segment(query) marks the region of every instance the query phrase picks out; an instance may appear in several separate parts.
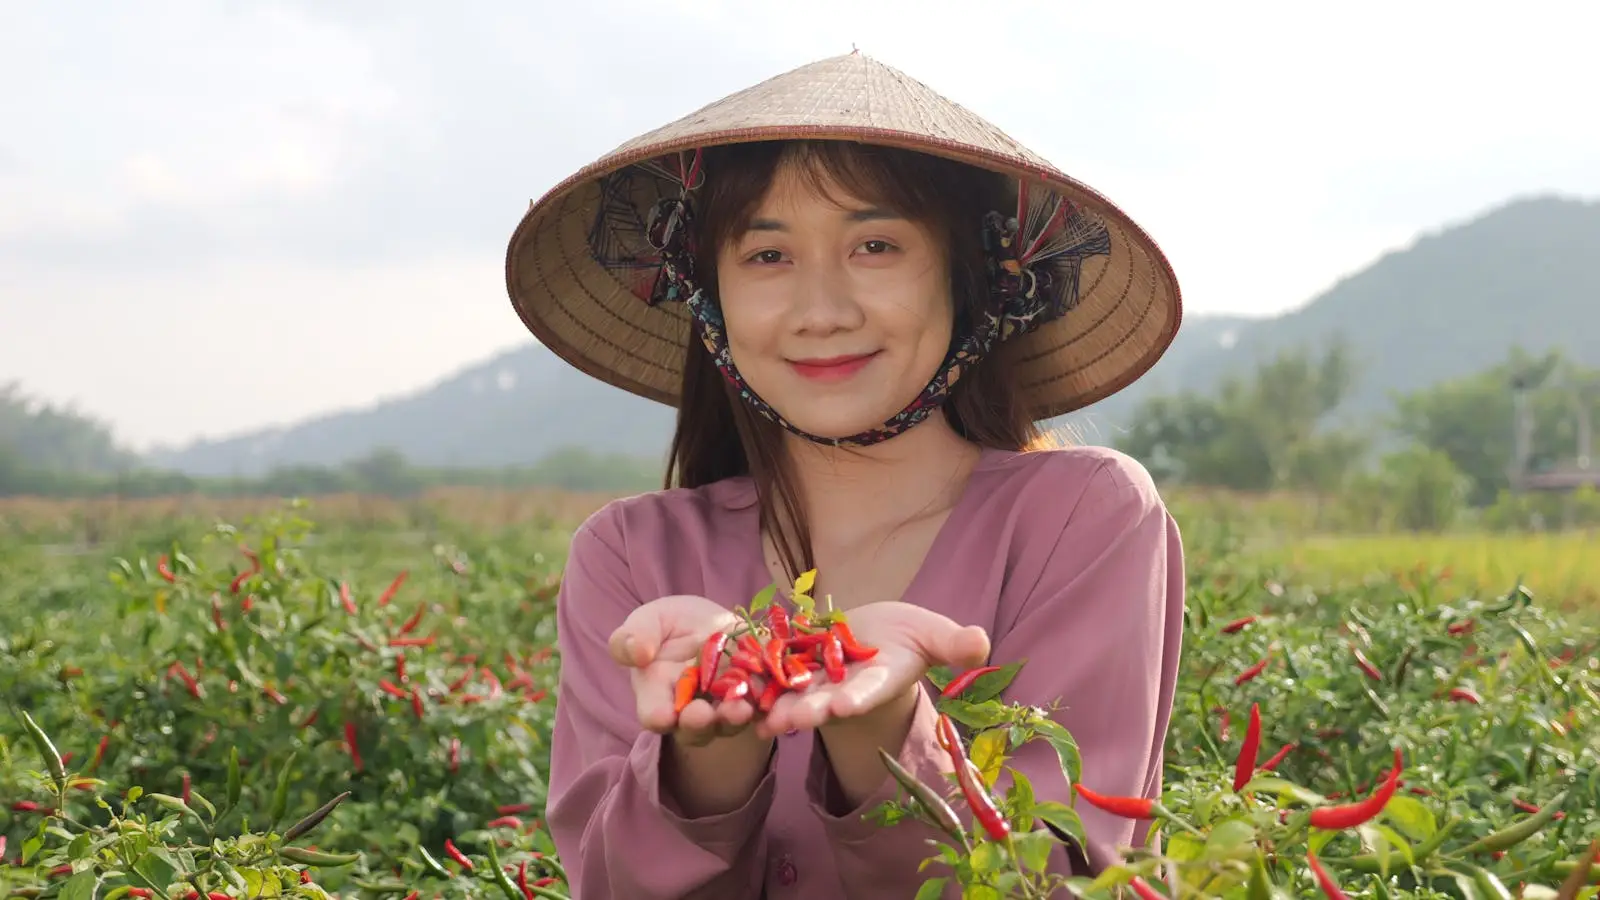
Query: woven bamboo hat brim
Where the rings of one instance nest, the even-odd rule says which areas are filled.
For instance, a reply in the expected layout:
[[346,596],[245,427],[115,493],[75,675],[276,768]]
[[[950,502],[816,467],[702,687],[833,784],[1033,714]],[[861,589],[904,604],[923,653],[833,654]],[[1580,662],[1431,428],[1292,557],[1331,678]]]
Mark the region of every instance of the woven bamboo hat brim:
[[676,407],[685,342],[693,338],[691,317],[682,302],[648,306],[641,298],[654,270],[599,250],[597,230],[607,219],[644,222],[653,202],[674,186],[665,178],[651,178],[642,163],[702,147],[774,139],[838,139],[917,150],[1029,180],[1030,190],[1052,189],[1107,225],[1111,251],[1084,260],[1076,308],[1018,340],[1019,375],[1037,421],[1075,411],[1119,391],[1147,372],[1171,344],[1181,321],[1181,295],[1167,257],[1141,227],[1101,194],[1066,174],[973,113],[899,71],[857,52],[808,64],[731,95],[681,119],[633,139],[568,177],[531,205],[510,240],[506,262],[508,293],[521,319],[540,342],[577,369],[638,395]]

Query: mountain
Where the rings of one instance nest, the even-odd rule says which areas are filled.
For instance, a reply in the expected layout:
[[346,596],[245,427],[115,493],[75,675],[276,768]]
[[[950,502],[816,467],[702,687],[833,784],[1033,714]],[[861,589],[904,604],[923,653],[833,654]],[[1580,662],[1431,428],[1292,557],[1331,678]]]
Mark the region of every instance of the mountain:
[[[1168,354],[1144,379],[1120,394],[1064,420],[1087,442],[1108,443],[1139,401],[1161,392],[1211,389],[1230,373],[1247,371],[1264,356],[1294,346],[1318,346],[1337,334],[1346,338],[1362,363],[1360,380],[1347,412],[1355,416],[1386,411],[1390,393],[1408,391],[1482,370],[1502,360],[1513,345],[1536,351],[1559,347],[1580,363],[1600,365],[1600,228],[1600,202],[1541,195],[1518,199],[1466,221],[1437,229],[1342,280],[1295,310],[1273,317],[1189,316]],[[670,436],[674,413],[663,406],[633,397],[576,372],[536,343],[484,361],[417,392],[361,410],[332,413],[297,424],[150,454],[146,462],[195,474],[255,474],[282,464],[336,464],[387,446],[419,464],[469,466],[529,463],[568,445],[659,458]]]

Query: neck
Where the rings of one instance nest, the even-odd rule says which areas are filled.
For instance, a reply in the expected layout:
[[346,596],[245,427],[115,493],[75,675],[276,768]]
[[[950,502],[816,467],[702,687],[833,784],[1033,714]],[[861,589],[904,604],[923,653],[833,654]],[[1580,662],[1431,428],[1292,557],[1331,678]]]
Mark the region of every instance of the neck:
[[857,448],[838,448],[819,445],[794,435],[785,435],[785,448],[793,463],[799,497],[808,515],[813,536],[831,543],[852,541],[922,516],[936,514],[954,505],[979,457],[980,447],[954,433],[943,415],[934,415],[910,430],[880,444]]

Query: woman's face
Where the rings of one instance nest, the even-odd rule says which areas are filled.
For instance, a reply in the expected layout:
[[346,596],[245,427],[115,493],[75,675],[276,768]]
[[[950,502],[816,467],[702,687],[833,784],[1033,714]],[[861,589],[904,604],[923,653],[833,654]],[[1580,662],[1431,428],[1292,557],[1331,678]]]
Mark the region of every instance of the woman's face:
[[951,340],[953,309],[946,256],[931,232],[895,213],[855,199],[830,182],[827,196],[817,196],[805,180],[781,169],[746,232],[721,248],[718,258],[718,290],[733,362],[751,388],[797,428],[822,437],[846,437],[878,426],[914,400],[942,364]]

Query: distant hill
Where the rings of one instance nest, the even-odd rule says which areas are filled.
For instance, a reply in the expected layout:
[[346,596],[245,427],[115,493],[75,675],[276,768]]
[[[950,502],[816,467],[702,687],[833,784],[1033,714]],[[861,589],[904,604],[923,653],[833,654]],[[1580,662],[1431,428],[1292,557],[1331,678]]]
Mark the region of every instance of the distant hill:
[[[1229,372],[1246,371],[1262,356],[1298,344],[1318,345],[1342,333],[1363,362],[1361,381],[1349,408],[1351,415],[1385,411],[1390,392],[1408,391],[1480,370],[1500,361],[1515,344],[1534,351],[1560,347],[1581,363],[1600,365],[1600,227],[1600,203],[1546,196],[1518,200],[1420,237],[1410,247],[1387,254],[1290,313],[1262,319],[1190,315],[1172,349],[1144,380],[1122,393],[1067,419],[1086,441],[1109,444],[1118,425],[1141,398],[1182,389],[1208,390]],[[653,457],[662,456],[672,429],[672,410],[622,393],[576,372],[535,343],[477,364],[413,394],[365,409],[333,413],[294,425],[150,454],[148,463],[194,474],[251,475],[285,464],[338,464],[387,446],[415,462],[430,465],[495,465],[532,462],[562,447],[576,445]]]

